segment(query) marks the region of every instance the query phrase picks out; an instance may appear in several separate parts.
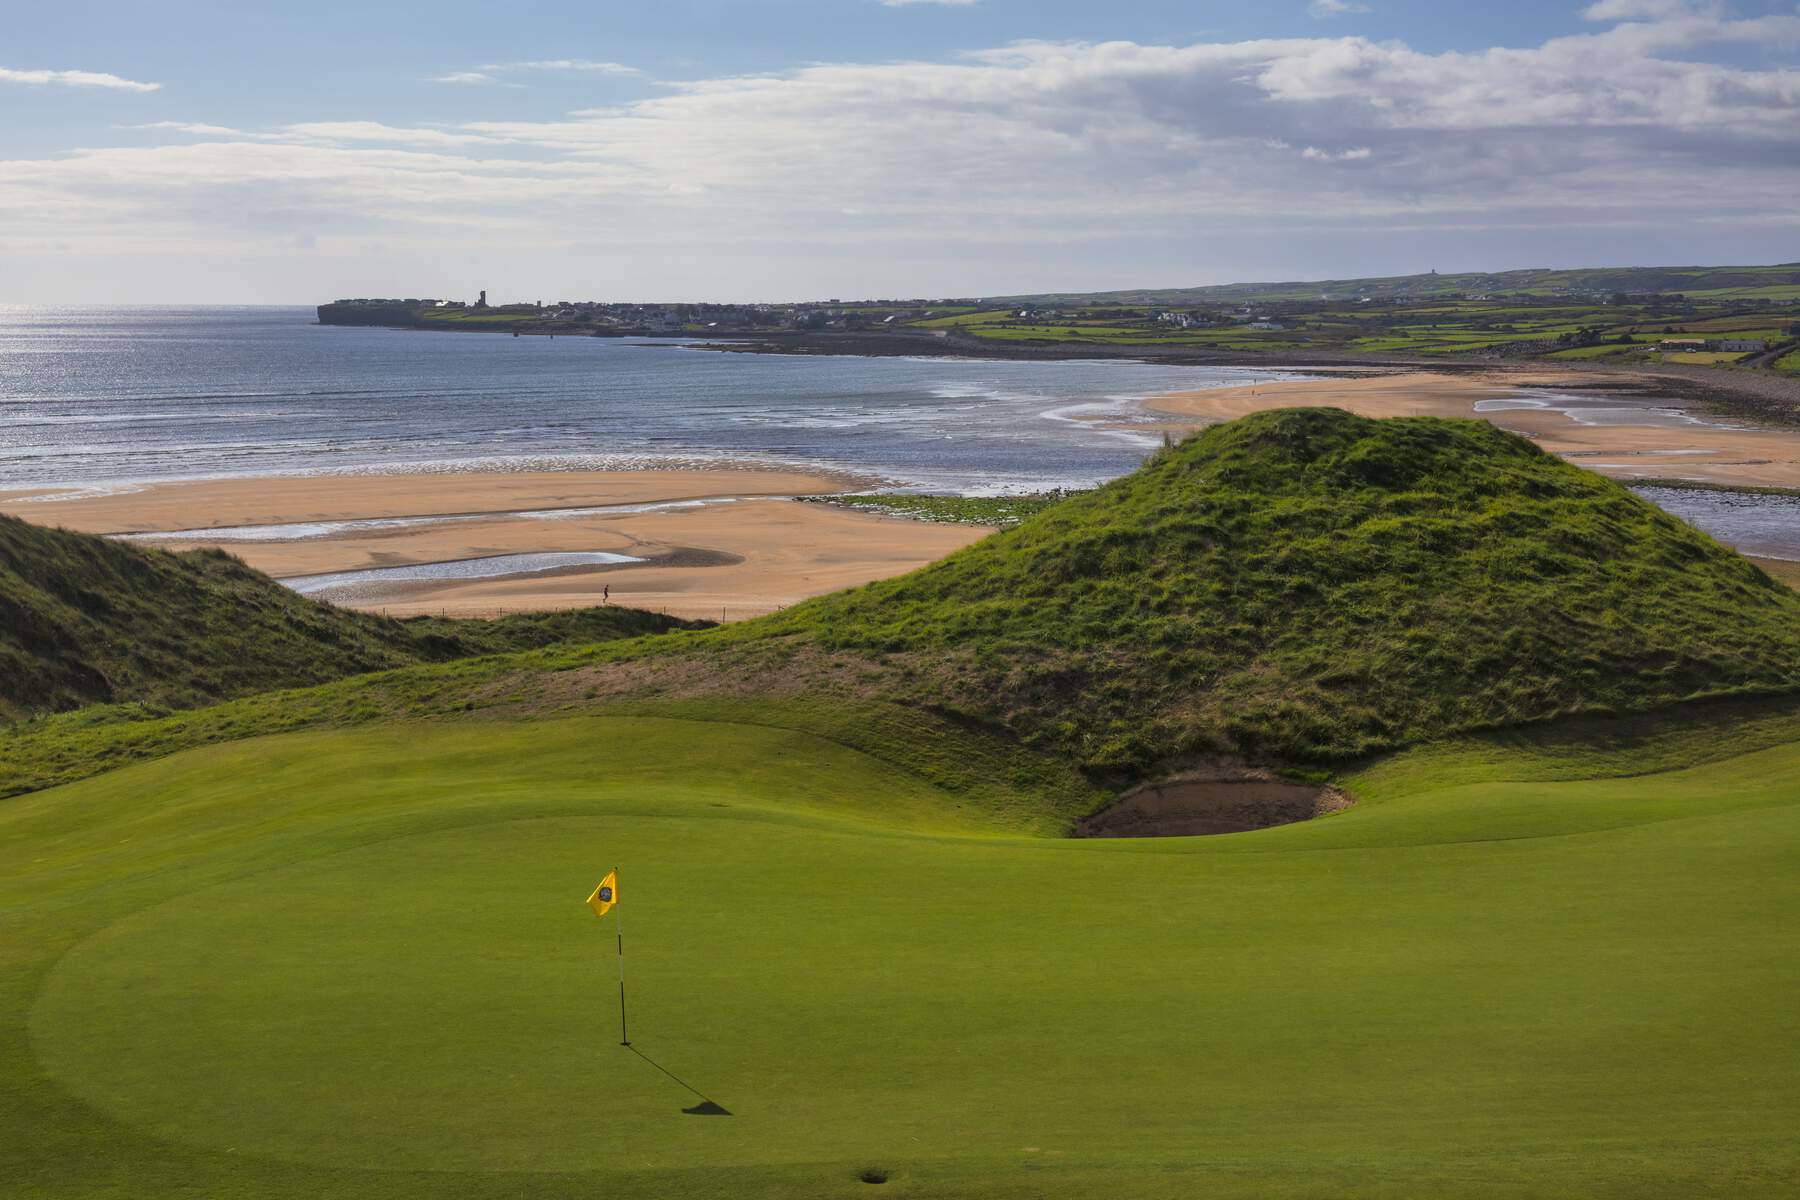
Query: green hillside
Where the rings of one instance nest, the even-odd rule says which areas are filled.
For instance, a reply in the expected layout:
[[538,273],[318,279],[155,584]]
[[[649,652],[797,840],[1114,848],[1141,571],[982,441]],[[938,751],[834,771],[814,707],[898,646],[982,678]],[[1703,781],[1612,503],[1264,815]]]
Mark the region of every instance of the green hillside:
[[[874,1194],[976,1200],[1330,1197],[1788,1197],[1795,1191],[1800,959],[1800,723],[1791,704],[1745,741],[1743,707],[1702,715],[1673,743],[1597,724],[1551,740],[1479,740],[1398,758],[1346,781],[1359,805],[1323,820],[1229,837],[1091,842],[1037,837],[890,764],[821,738],[728,721],[601,717],[536,722],[474,721],[307,733],[204,749],[0,804],[0,1191],[43,1199],[232,1197],[236,1200],[574,1200],[578,1197],[815,1200]],[[621,868],[633,1047],[619,1046],[612,918],[597,921],[580,900],[609,867]],[[731,1116],[690,1115],[705,1098]]]
[[610,608],[486,621],[390,620],[339,609],[305,599],[221,551],[173,553],[130,546],[113,540],[41,527],[0,515],[0,720],[92,704],[134,701],[161,707],[186,707],[266,689],[301,686],[362,672],[572,641],[587,642],[657,632],[684,623],[633,610]]
[[981,302],[1003,305],[1203,304],[1236,301],[1310,301],[1325,297],[1337,299],[1420,299],[1434,296],[1507,293],[1536,295],[1677,293],[1693,296],[1742,296],[1751,299],[1800,293],[1800,263],[1766,266],[1633,267],[1568,269],[1527,269],[1499,272],[1437,273],[1349,279],[1245,283],[1191,287],[1135,289],[1104,292],[1044,293],[990,298]]
[[[821,680],[949,709],[1006,728],[1093,768],[1140,772],[1184,756],[1227,754],[1266,760],[1340,760],[1467,730],[1592,711],[1633,711],[1724,692],[1800,690],[1800,598],[1744,559],[1617,485],[1481,421],[1372,420],[1321,408],[1265,412],[1201,433],[1112,485],[1073,497],[930,567],[688,643],[786,689]],[[866,674],[853,686],[843,681],[846,660]]]
[[[405,667],[149,717],[136,705],[89,707],[0,729],[0,1194],[47,1200],[425,1200],[922,1198],[1028,1200],[1785,1197],[1800,1189],[1800,1006],[1800,596],[1622,488],[1478,421],[1364,420],[1333,410],[1285,410],[1212,428],[1109,486],[1060,500],[935,566],[742,625]],[[251,624],[293,664],[313,638],[384,650],[395,624],[299,607],[224,556],[174,556],[5,526],[29,564],[3,578],[37,612],[67,613],[62,655],[175,689],[185,634],[252,652]],[[1215,757],[1245,757],[1329,775],[1354,806],[1318,819],[1228,836],[1085,840],[1062,835],[1124,782]],[[617,866],[621,907],[599,922],[581,898]],[[629,955],[630,1046],[618,1027],[617,934]],[[208,686],[250,682],[195,645]],[[116,649],[141,628],[170,643],[148,658]],[[107,625],[82,608],[82,585],[107,601]]]
[[[1575,714],[1644,712],[1705,697],[1800,693],[1800,597],[1743,558],[1615,484],[1481,421],[1370,420],[1321,409],[1271,411],[1214,428],[1162,453],[1135,474],[1056,504],[928,568],[727,628],[402,670],[145,722],[111,710],[72,714],[0,742],[0,795],[80,777],[109,764],[258,732],[492,709],[520,715],[713,702],[768,725],[823,733],[968,795],[1003,781],[1054,823],[1097,801],[1093,786],[1114,787],[1198,760],[1243,759],[1306,772],[1467,731],[1535,723]],[[993,756],[972,773],[951,734],[976,739]]]

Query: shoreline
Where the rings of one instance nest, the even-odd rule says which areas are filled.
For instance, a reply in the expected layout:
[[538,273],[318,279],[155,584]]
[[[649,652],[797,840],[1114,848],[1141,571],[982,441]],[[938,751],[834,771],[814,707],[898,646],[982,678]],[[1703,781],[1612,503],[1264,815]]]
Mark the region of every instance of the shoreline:
[[317,522],[417,518],[452,518],[735,497],[828,494],[859,485],[858,477],[819,470],[776,470],[752,464],[706,468],[494,471],[404,471],[380,473],[231,476],[193,480],[148,481],[102,491],[75,485],[0,491],[0,511],[27,519],[45,514],[80,532],[115,535]]
[[546,319],[522,330],[513,323],[482,324],[423,321],[320,321],[320,327],[376,327],[408,332],[437,331],[638,340],[650,349],[675,344],[712,352],[832,357],[933,357],[1003,361],[1125,360],[1167,366],[1282,369],[1289,368],[1314,373],[1388,371],[1401,373],[1556,374],[1568,379],[1590,374],[1629,380],[1636,391],[1657,391],[1719,413],[1751,417],[1769,423],[1800,427],[1800,377],[1672,363],[1622,365],[1534,357],[1478,358],[1393,357],[1324,349],[1286,348],[1281,353],[1136,344],[981,339],[950,330],[717,330],[598,329]]
[[[391,613],[470,616],[591,606],[604,599],[681,616],[733,619],[774,611],[802,599],[910,571],[988,535],[991,526],[935,522],[797,500],[870,489],[868,473],[742,460],[671,459],[653,466],[557,469],[471,469],[469,463],[201,479],[30,486],[0,492],[0,513],[170,549],[220,548],[278,579],[391,571],[318,597],[344,606]],[[1242,363],[1291,377],[1149,396],[1136,402],[1152,421],[1092,420],[1095,429],[1180,432],[1270,408],[1325,404],[1372,417],[1420,415],[1484,419],[1532,440],[1551,452],[1630,484],[1669,481],[1702,489],[1800,490],[1800,430],[1744,427],[1672,412],[1711,408],[1667,395],[1641,372],[1544,370],[1505,366],[1314,363]],[[404,568],[520,556],[623,555],[633,560],[495,575],[407,579]],[[1081,348],[1058,358],[1167,360]],[[1625,416],[1582,420],[1582,409]],[[937,355],[955,358],[957,347],[936,345]]]
[[541,477],[547,480],[592,476],[614,481],[634,476],[649,479],[678,475],[739,478],[745,475],[785,475],[827,482],[833,490],[877,487],[886,482],[880,475],[820,464],[741,457],[574,454],[531,453],[483,458],[408,462],[390,466],[374,462],[332,467],[321,466],[182,476],[112,477],[73,482],[37,482],[15,486],[0,485],[0,512],[26,513],[16,506],[100,501],[171,489],[235,488],[271,482],[283,488],[304,481],[339,482],[355,487],[360,481],[429,481],[450,478],[476,480]]
[[[0,511],[38,523],[109,535],[185,533],[191,536],[131,540],[169,551],[218,548],[279,579],[534,554],[622,554],[638,560],[506,575],[347,585],[342,594],[322,593],[316,597],[347,607],[394,615],[480,616],[595,606],[607,601],[681,616],[738,619],[774,611],[810,597],[896,575],[933,562],[991,533],[989,527],[918,522],[795,500],[854,490],[854,477],[826,473],[721,467],[713,470],[274,476],[144,486],[135,492],[45,499],[41,488],[0,494]],[[270,539],[244,536],[272,526]],[[235,536],[208,538],[209,529]]]
[[1160,348],[1150,345],[990,342],[970,338],[893,333],[748,333],[740,335],[706,335],[689,348],[726,353],[860,357],[940,357],[957,359],[1029,361],[1129,360],[1152,365],[1287,370],[1322,376],[1374,374],[1562,378],[1568,388],[1605,390],[1613,394],[1644,396],[1654,394],[1720,414],[1736,415],[1775,424],[1800,427],[1800,379],[1678,364],[1630,366],[1527,359],[1437,359],[1366,357],[1321,350],[1285,350],[1281,354]]
[[1560,371],[1442,371],[1417,368],[1402,372],[1267,382],[1242,386],[1165,394],[1144,403],[1148,412],[1175,419],[1165,429],[1193,429],[1272,408],[1314,405],[1337,407],[1367,417],[1424,416],[1488,420],[1578,464],[1627,483],[1671,478],[1693,485],[1732,488],[1800,489],[1800,430],[1789,427],[1722,423],[1703,406],[1682,404],[1679,397],[1645,397],[1637,373],[1564,373]]

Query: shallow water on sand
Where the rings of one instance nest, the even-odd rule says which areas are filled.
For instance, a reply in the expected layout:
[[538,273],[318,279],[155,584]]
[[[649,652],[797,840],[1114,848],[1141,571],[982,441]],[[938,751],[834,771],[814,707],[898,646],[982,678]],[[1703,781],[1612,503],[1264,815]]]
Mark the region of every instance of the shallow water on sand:
[[330,599],[353,599],[364,589],[377,588],[383,590],[400,583],[440,583],[450,581],[517,577],[579,568],[644,562],[640,557],[607,552],[537,552],[290,577],[280,580],[283,584],[304,595]]
[[1680,407],[1649,404],[1625,404],[1611,398],[1574,395],[1542,389],[1524,389],[1518,396],[1480,400],[1473,405],[1475,413],[1486,414],[1514,411],[1549,411],[1559,413],[1578,425],[1597,426],[1629,426],[1671,428],[1689,427],[1742,428],[1739,424],[1722,421],[1690,413]]
[[[506,510],[466,514],[379,518],[362,518],[261,525],[217,526],[177,530],[116,534],[119,540],[138,542],[275,543],[310,541],[366,532],[488,521],[499,519],[550,520],[688,510],[739,503],[742,497],[710,497],[701,499],[535,510]],[[794,499],[790,496],[758,495],[757,500]]]
[[1648,486],[1632,488],[1637,494],[1748,555],[1800,562],[1800,496],[1776,495]]

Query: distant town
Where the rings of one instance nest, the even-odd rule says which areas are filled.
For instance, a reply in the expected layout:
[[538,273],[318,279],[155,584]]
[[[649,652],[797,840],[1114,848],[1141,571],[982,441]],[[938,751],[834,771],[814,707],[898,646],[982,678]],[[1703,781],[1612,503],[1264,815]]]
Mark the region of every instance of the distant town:
[[545,336],[682,337],[715,340],[716,348],[790,353],[865,354],[949,353],[1011,358],[1074,357],[1115,354],[1184,362],[1491,360],[1532,359],[1602,364],[1721,368],[1791,381],[1800,376],[1800,264],[1767,267],[1630,268],[1408,276],[1304,283],[1268,283],[1121,292],[778,303],[643,303],[588,300],[490,304],[485,289],[472,300],[425,298],[349,298],[318,306],[321,324]]
[[318,307],[320,324],[503,329],[516,325],[519,332],[561,332],[627,336],[677,333],[856,330],[895,325],[948,312],[970,311],[977,300],[896,300],[847,302],[837,299],[798,303],[719,304],[709,303],[653,304],[568,299],[491,305],[484,290],[472,301],[429,298],[345,298]]

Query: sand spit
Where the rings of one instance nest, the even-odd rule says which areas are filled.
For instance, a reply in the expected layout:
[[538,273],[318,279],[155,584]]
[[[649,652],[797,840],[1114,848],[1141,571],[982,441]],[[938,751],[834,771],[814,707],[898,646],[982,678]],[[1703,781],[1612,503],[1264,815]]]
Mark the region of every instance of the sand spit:
[[1412,370],[1402,373],[1286,381],[1165,395],[1147,402],[1151,411],[1182,419],[1170,424],[1187,428],[1231,420],[1252,412],[1281,407],[1331,406],[1369,417],[1420,416],[1479,418],[1532,438],[1549,451],[1619,479],[1675,478],[1722,485],[1800,487],[1800,430],[1759,428],[1640,395],[1646,380],[1637,376],[1438,373]]
[[[335,602],[394,615],[425,613],[470,616],[579,607],[610,602],[691,617],[736,620],[773,611],[816,595],[911,571],[987,535],[983,527],[902,520],[787,499],[844,490],[845,481],[825,474],[728,468],[712,470],[285,477],[154,484],[123,494],[74,493],[68,500],[0,494],[0,509],[29,520],[90,532],[119,534],[222,529],[220,538],[156,539],[152,544],[173,550],[217,545],[275,577],[288,578],[534,554],[607,554],[639,559],[491,577],[425,579],[371,577]],[[313,526],[372,520],[407,520],[403,525],[356,526],[262,542],[248,526]]]

